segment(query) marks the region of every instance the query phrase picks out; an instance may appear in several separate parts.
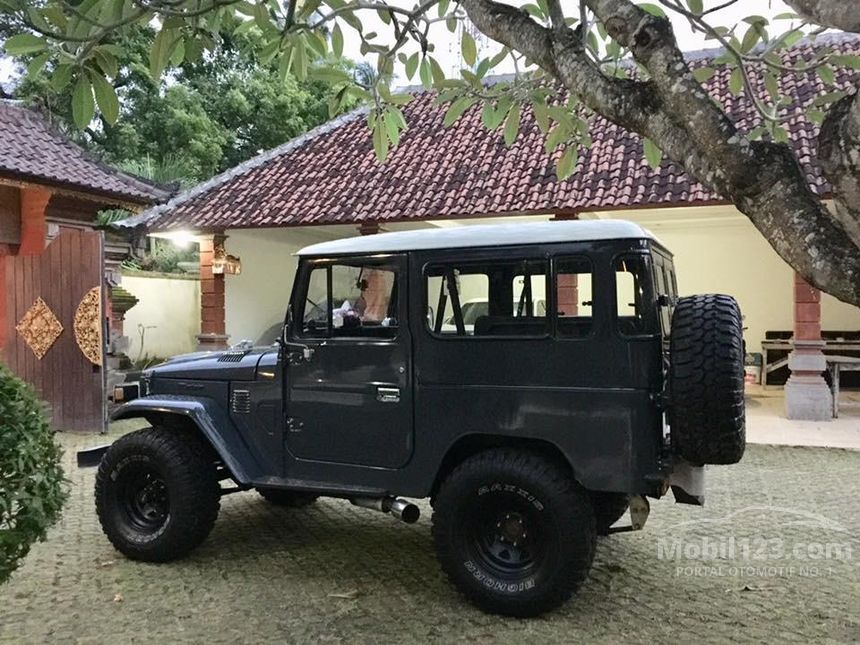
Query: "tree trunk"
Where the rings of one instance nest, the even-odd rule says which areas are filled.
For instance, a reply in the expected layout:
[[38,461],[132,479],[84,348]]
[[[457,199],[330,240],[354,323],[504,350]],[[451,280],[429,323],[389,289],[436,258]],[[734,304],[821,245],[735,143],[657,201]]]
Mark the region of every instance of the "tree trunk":
[[[674,161],[702,183],[734,203],[760,231],[778,254],[810,283],[845,302],[860,306],[860,243],[853,241],[847,216],[834,217],[811,190],[790,148],[785,144],[747,140],[694,79],[666,19],[653,16],[627,0],[585,0],[612,38],[630,49],[635,59],[649,71],[649,81],[609,78],[586,55],[584,45],[576,33],[564,25],[558,0],[548,0],[553,21],[550,29],[539,24],[521,10],[490,0],[461,0],[471,20],[487,36],[523,54],[553,76],[595,112],[625,128],[650,138]],[[847,159],[854,164],[853,181],[857,181],[856,146],[848,146]],[[851,169],[834,189],[841,190],[851,182]],[[843,121],[835,136],[837,141],[846,132],[854,132]],[[846,154],[844,147],[837,146],[841,160]]]

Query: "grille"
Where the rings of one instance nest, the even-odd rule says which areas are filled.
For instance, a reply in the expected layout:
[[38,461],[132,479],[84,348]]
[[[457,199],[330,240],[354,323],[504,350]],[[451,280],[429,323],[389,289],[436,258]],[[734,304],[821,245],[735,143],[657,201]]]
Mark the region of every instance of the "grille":
[[246,414],[250,413],[251,406],[250,397],[250,392],[247,390],[233,390],[231,398],[231,412],[238,414]]
[[248,352],[242,351],[239,352],[227,352],[221,355],[217,360],[217,362],[240,362]]

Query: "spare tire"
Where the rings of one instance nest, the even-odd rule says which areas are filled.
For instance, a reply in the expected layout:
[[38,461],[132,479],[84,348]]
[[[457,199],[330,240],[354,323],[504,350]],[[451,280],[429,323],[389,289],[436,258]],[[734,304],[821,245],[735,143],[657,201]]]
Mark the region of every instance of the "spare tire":
[[670,391],[669,420],[672,444],[677,453],[692,464],[732,464],[740,461],[745,449],[744,358],[741,312],[734,298],[726,295],[697,295],[679,299],[673,314],[670,344]]

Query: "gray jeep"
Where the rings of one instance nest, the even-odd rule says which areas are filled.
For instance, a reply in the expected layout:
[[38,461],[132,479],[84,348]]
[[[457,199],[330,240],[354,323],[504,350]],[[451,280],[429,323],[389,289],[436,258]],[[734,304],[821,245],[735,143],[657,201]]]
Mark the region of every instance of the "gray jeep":
[[[514,616],[534,616],[564,603],[585,580],[593,560],[597,535],[642,528],[648,515],[648,498],[660,498],[671,489],[678,502],[700,504],[703,499],[703,464],[735,464],[745,451],[741,315],[734,299],[720,294],[677,298],[672,255],[647,231],[630,222],[602,220],[452,227],[438,230],[391,233],[317,244],[302,251],[283,330],[277,345],[180,356],[143,373],[138,385],[125,385],[116,395],[128,401],[113,414],[113,419],[145,418],[152,427],[125,435],[109,446],[79,454],[81,464],[100,460],[95,489],[96,510],[109,541],[129,558],[159,562],[180,558],[202,542],[213,527],[222,494],[254,489],[271,503],[298,509],[322,496],[338,498],[415,523],[420,508],[402,498],[431,498],[433,540],[442,569],[463,594],[483,610]],[[481,305],[466,321],[463,304]],[[630,526],[614,526],[629,510]]]

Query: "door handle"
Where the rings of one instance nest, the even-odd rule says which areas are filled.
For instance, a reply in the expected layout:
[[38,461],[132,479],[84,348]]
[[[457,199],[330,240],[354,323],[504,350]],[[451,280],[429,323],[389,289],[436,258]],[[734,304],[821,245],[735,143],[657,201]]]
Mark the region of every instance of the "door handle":
[[400,391],[398,388],[390,387],[377,387],[377,393],[376,397],[378,402],[385,403],[396,403],[400,401]]

